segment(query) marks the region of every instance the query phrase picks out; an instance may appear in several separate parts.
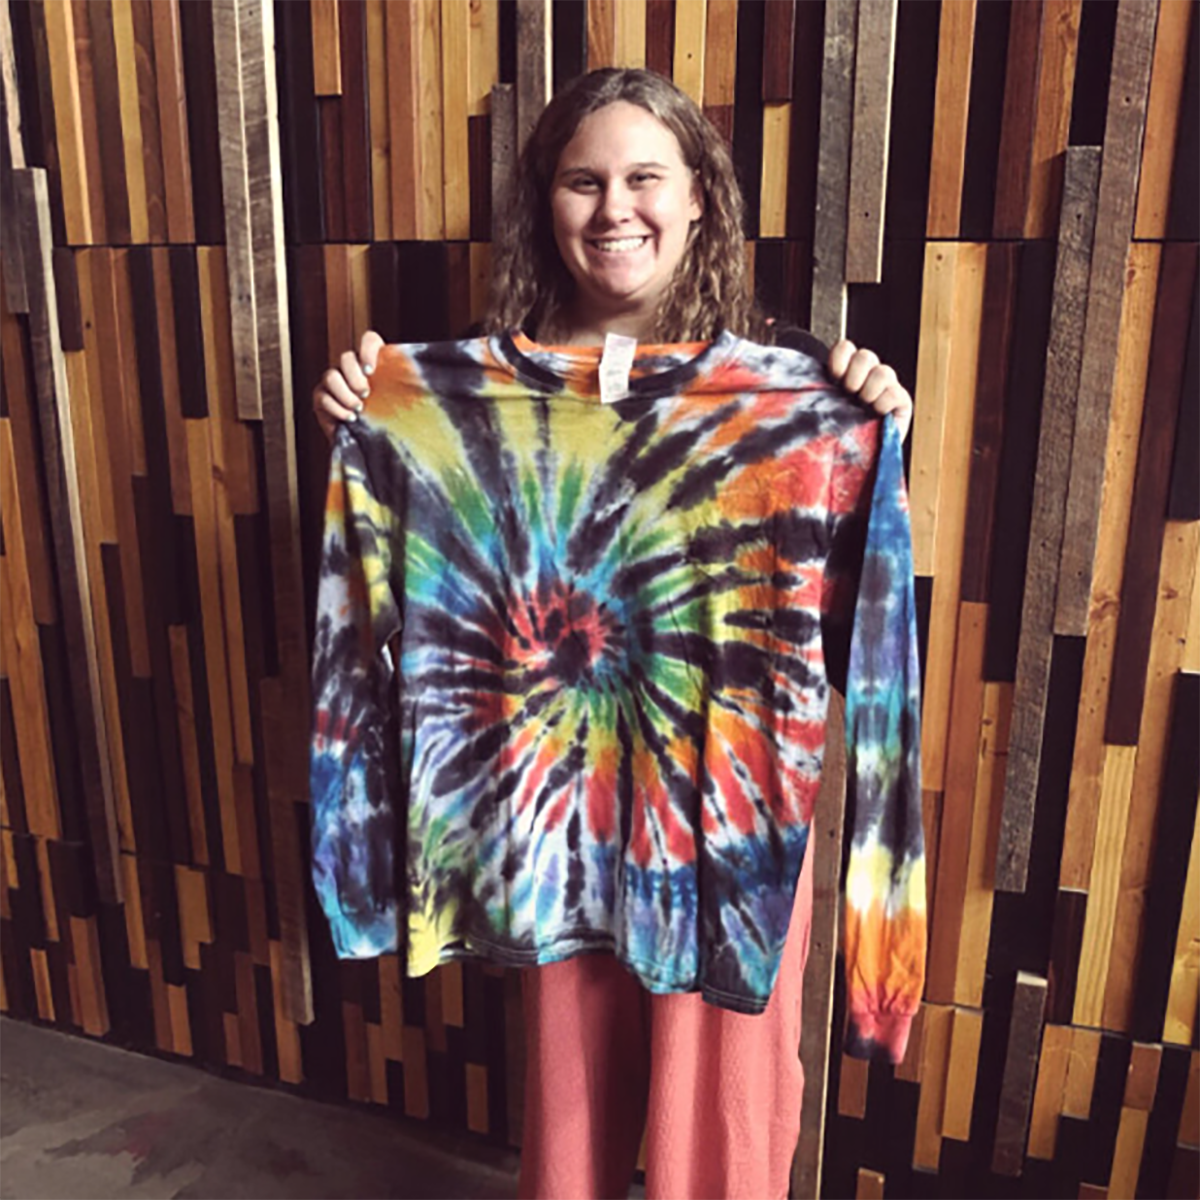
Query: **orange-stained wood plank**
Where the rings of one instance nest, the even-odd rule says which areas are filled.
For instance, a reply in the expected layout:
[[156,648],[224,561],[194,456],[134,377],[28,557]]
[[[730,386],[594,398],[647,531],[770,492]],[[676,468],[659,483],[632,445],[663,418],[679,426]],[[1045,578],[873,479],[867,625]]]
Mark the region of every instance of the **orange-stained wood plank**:
[[1154,1106],[1162,1054],[1162,1046],[1134,1042],[1127,1074],[1123,1104],[1127,1107],[1150,1111]]
[[117,79],[128,195],[131,238],[134,243],[144,243],[150,240],[150,228],[142,117],[138,81],[138,53],[136,44],[131,0],[110,0],[112,12],[112,27],[116,56]]
[[136,856],[131,853],[121,853],[120,866],[124,883],[125,901],[123,909],[129,953],[129,965],[137,969],[148,970],[149,964]]
[[392,240],[391,175],[390,159],[391,151],[388,125],[387,88],[386,0],[366,0],[366,18],[369,126],[371,154],[371,192],[374,238],[379,241]]
[[187,990],[185,986],[166,984],[166,990],[168,1009],[174,1053],[190,1058],[194,1052],[188,1006]]
[[0,641],[12,699],[11,716],[24,787],[26,816],[31,832],[51,837],[61,837],[57,774],[51,741],[48,704],[43,673],[38,627],[35,621],[27,571],[21,508],[23,503],[16,474],[10,421],[0,422],[0,509],[6,553],[0,560],[0,602],[5,618],[0,624]]
[[864,1168],[859,1168],[857,1176],[856,1191],[856,1200],[883,1200],[885,1193],[885,1177],[882,1173]]
[[189,243],[195,241],[195,231],[189,137],[179,7],[180,0],[156,0],[150,6],[152,17],[156,83],[161,143],[168,240],[173,243]]
[[1188,1045],[1194,1036],[1198,999],[1200,995],[1200,807],[1198,807],[1193,834],[1179,927],[1177,933],[1162,1041]]
[[941,1129],[945,1106],[948,1061],[952,1033],[954,1009],[950,1006],[926,1004],[924,1008],[924,1028],[922,1074],[913,1155],[913,1168],[936,1171],[939,1166],[942,1136]]
[[1063,1097],[1062,1115],[1086,1120],[1090,1116],[1101,1037],[1100,1031],[1093,1029],[1073,1028],[1069,1063]]
[[75,44],[74,7],[61,1],[43,5],[51,87],[54,100],[54,118],[59,160],[64,222],[68,243],[72,245],[89,245],[94,241],[87,178],[87,162],[80,112],[80,88]]
[[49,967],[46,950],[31,947],[29,952],[35,995],[35,1001],[39,1020],[53,1023],[56,1019],[56,1015],[49,972]]
[[418,105],[417,30],[417,9],[413,3],[393,4],[387,6],[385,28],[387,44],[386,62],[388,95],[388,120],[390,151],[390,190],[392,206],[392,235],[394,239],[414,239],[418,234],[418,175],[421,168],[417,122]]
[[1108,1187],[1108,1196],[1115,1198],[1127,1198],[1131,1200],[1135,1196],[1144,1147],[1149,1111],[1137,1108],[1123,1107],[1121,1111]]
[[952,349],[948,374],[948,398],[940,468],[939,515],[934,546],[934,577],[930,613],[930,634],[923,685],[922,742],[923,787],[941,792],[944,787],[952,682],[958,634],[959,601],[974,422],[974,399],[987,246],[964,243],[957,246],[956,263],[955,309],[952,319]]
[[218,534],[208,425],[212,418],[186,419],[198,579],[209,698],[211,729],[223,848],[227,871],[237,875],[243,874],[233,773],[235,757],[232,719],[230,711],[229,669],[226,657],[227,640],[221,602]]
[[470,236],[470,202],[469,141],[468,137],[470,5],[451,1],[441,6],[443,182],[445,222],[444,238],[465,242]]
[[199,947],[201,943],[211,944],[213,940],[213,927],[206,873],[180,864],[175,864],[176,889],[178,900],[181,937],[185,964],[193,970],[201,970]]
[[762,161],[759,226],[761,237],[780,238],[786,235],[788,166],[791,137],[791,101],[765,104],[763,108]]
[[462,1028],[465,1023],[463,979],[463,965],[460,961],[444,964],[440,969],[442,980],[441,1010],[443,1022],[447,1025]]
[[1158,806],[1161,796],[1175,676],[1181,666],[1190,611],[1196,602],[1195,579],[1200,541],[1200,522],[1168,521],[1164,532],[1157,603],[1152,632],[1129,813],[1122,859],[1103,1014],[1104,1028],[1127,1031],[1132,1021],[1137,979],[1136,965],[1142,942],[1145,916],[1145,896],[1151,884]]
[[960,604],[946,764],[935,890],[934,917],[930,938],[925,994],[932,1003],[951,1003],[955,992],[974,815],[974,804],[979,766],[984,693],[983,664],[986,641],[988,605],[966,601]]
[[104,191],[103,164],[96,85],[98,66],[92,39],[90,13],[93,0],[73,0],[73,29],[79,89],[79,116],[86,168],[86,182],[93,237],[98,244],[114,241],[108,229]]
[[1027,1153],[1029,1157],[1047,1161],[1054,1160],[1059,1120],[1062,1109],[1073,1036],[1070,1026],[1048,1025],[1044,1028],[1041,1051],[1031,1115]]
[[1127,827],[1137,747],[1105,746],[1105,762],[1097,824],[1095,845],[1082,943],[1073,1021],[1076,1025],[1100,1027],[1103,1014],[1104,993],[1112,947],[1112,936],[1119,890],[1121,860]]
[[235,979],[242,1062],[243,1069],[258,1075],[263,1075],[263,1056],[257,1008],[257,994],[253,969],[254,965],[250,955],[243,951],[234,951]]
[[298,1028],[285,1014],[282,1000],[283,990],[281,974],[282,968],[282,947],[280,942],[272,940],[270,944],[270,960],[276,1041],[279,1066],[279,1076],[281,1081],[298,1084],[304,1080],[302,1056]]
[[1042,7],[1040,54],[1031,154],[1028,204],[1024,232],[1026,238],[1051,238],[1058,226],[1063,179],[1063,154],[1067,149],[1078,48],[1078,34],[1083,0],[1044,0]]
[[320,96],[340,96],[342,92],[340,38],[338,14],[338,0],[310,0],[313,60],[314,94]]
[[499,0],[472,0],[469,6],[468,84],[469,116],[485,115],[490,111],[491,88],[499,81]]
[[934,123],[930,170],[926,236],[930,239],[952,239],[958,236],[966,152],[967,118],[973,56],[976,9],[975,0],[960,0],[943,8],[939,25],[938,66],[934,107]]
[[979,757],[959,945],[954,996],[955,1003],[977,1008],[982,1006],[994,895],[995,861],[1002,807],[1005,768],[1013,708],[1013,685],[1009,683],[985,683],[981,723]]
[[961,1141],[969,1141],[974,1099],[976,1091],[979,1054],[983,1024],[983,1011],[955,1008],[953,1016],[941,1130],[942,1136]]
[[72,916],[70,920],[72,944],[79,980],[82,1027],[91,1036],[102,1036],[110,1030],[110,1024],[104,985],[98,932],[95,916],[84,918]]
[[1144,136],[1142,141],[1134,235],[1137,239],[1162,239],[1166,237],[1171,193],[1171,183],[1183,102],[1184,77],[1187,65],[1190,21],[1195,20],[1195,3],[1180,3],[1175,0],[1159,0]]

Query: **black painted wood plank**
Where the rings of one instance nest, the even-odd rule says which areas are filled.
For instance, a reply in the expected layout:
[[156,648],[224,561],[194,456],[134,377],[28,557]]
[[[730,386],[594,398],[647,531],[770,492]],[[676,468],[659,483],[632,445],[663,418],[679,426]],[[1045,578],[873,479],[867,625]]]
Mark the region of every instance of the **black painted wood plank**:
[[[565,85],[587,70],[587,5],[576,0],[552,0],[551,17],[552,43],[552,95],[558,93]],[[486,173],[471,177],[482,179],[488,177]],[[646,47],[649,53],[649,37]]]
[[[217,96],[212,11],[209,4],[181,3],[179,7],[188,125],[188,136],[197,244],[225,244],[225,220],[217,118]],[[286,5],[283,7],[307,10],[308,5]]]
[[1200,287],[1192,298],[1191,320],[1189,325],[1171,474],[1171,483],[1167,511],[1168,520],[1200,520]]
[[1013,0],[990,0],[977,5],[960,218],[959,238],[969,241],[986,241],[991,239],[1003,116],[1007,51]]
[[174,326],[182,415],[186,418],[200,418],[208,416],[207,383],[196,252],[192,246],[172,245],[169,249],[169,263],[174,311]]

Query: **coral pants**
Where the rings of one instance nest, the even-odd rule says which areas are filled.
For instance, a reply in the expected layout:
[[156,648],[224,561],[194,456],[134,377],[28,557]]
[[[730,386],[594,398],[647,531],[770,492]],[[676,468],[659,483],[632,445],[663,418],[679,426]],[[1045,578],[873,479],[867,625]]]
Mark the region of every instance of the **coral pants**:
[[524,1135],[519,1186],[521,1200],[579,1200],[628,1196],[644,1131],[646,1140],[646,1195],[649,1200],[763,1200],[788,1197],[790,1169],[799,1131],[804,1075],[799,1059],[803,970],[807,959],[812,910],[812,853],[808,854],[802,871],[776,986],[764,1014],[743,1015],[704,1003],[699,994],[652,995],[610,954],[587,955],[522,972],[527,1049]]

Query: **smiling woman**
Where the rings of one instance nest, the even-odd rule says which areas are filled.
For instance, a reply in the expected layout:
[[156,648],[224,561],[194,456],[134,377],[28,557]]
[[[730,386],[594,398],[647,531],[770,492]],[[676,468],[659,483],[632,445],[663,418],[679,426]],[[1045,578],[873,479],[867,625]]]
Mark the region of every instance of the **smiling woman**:
[[688,247],[704,207],[694,174],[683,160],[678,139],[644,107],[618,100],[585,118],[561,155],[550,199],[555,242],[577,290],[563,317],[570,330],[565,340],[575,344],[600,344],[604,330],[637,337],[645,330]]

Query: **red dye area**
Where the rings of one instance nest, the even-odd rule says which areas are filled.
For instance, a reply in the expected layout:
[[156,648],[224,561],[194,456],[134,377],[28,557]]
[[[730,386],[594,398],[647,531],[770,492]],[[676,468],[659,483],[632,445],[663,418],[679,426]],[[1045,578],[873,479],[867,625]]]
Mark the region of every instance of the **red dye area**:
[[568,686],[581,682],[589,675],[614,635],[616,622],[609,612],[598,605],[592,595],[557,580],[514,606],[512,616],[517,635],[506,637],[506,655],[518,672],[544,677],[547,683]]

